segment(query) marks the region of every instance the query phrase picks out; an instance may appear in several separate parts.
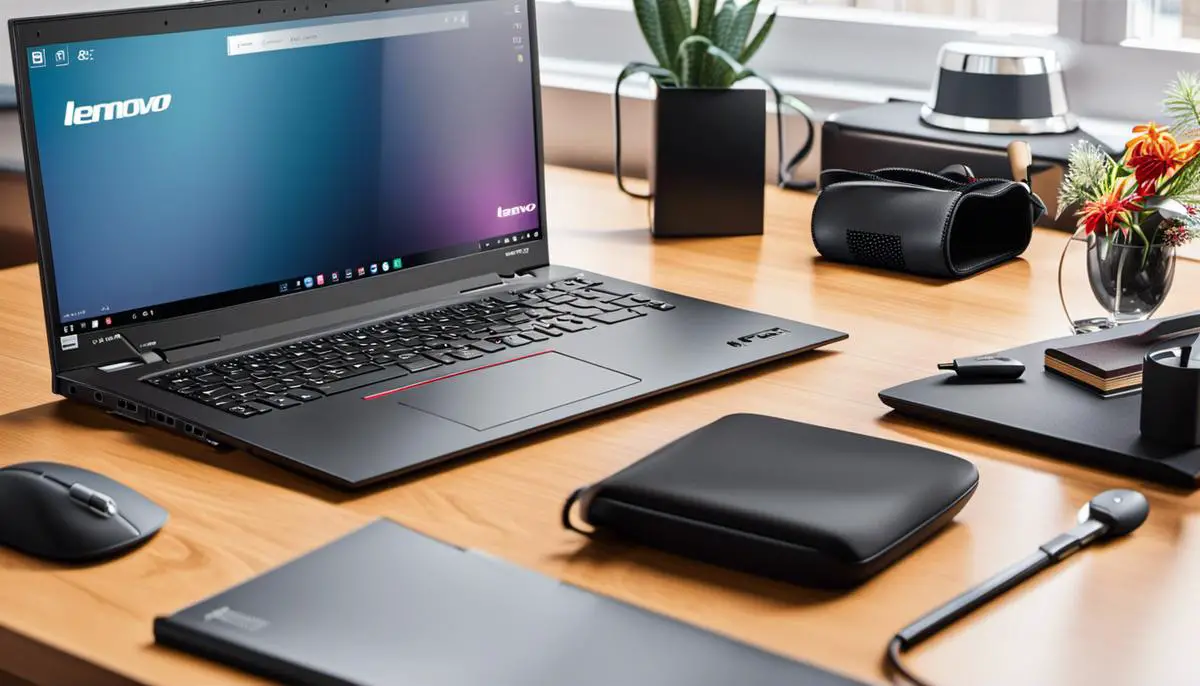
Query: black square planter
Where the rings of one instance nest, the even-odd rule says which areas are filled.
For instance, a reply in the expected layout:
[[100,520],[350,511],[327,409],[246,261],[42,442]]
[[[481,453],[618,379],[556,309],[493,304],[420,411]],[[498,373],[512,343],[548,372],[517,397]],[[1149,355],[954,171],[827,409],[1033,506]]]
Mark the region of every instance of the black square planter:
[[762,90],[663,88],[658,90],[655,106],[655,153],[650,174],[653,194],[652,233],[657,237],[761,235],[763,231],[766,118],[766,92]]

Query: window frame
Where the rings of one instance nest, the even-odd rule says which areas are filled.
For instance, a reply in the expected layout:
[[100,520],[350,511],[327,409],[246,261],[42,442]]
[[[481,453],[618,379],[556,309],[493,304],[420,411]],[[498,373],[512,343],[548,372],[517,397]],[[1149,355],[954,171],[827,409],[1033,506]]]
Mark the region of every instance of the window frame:
[[[795,6],[777,2],[779,13],[773,33],[752,64],[799,97],[829,98],[829,88],[843,88],[846,96],[835,99],[853,102],[880,102],[891,98],[912,99],[914,92],[927,91],[934,77],[937,52],[944,43],[955,40],[1003,41],[1054,48],[1068,68],[1065,76],[1072,109],[1083,118],[1112,122],[1129,122],[1160,117],[1159,105],[1164,87],[1180,71],[1200,71],[1200,51],[1184,49],[1175,41],[1160,45],[1128,37],[1131,0],[1058,0],[1058,28],[998,25],[966,20],[845,8]],[[606,65],[614,77],[619,66],[633,60],[653,61],[638,29],[629,0],[539,0],[538,10],[542,52],[561,72],[563,63],[576,63],[594,75],[597,65]],[[886,46],[886,50],[864,50],[863,46]],[[820,84],[815,93],[804,84]]]

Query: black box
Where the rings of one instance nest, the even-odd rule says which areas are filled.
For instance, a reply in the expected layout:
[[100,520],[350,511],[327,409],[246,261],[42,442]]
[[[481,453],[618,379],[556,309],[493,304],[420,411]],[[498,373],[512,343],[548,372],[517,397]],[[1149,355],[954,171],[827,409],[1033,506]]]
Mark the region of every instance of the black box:
[[655,150],[651,173],[653,200],[652,232],[655,237],[756,235],[763,232],[764,206],[763,170],[765,166],[766,109],[765,90],[665,88],[658,91],[655,106]]
[[1081,139],[1095,143],[1115,156],[1121,153],[1081,130],[1063,134],[1013,135],[957,132],[930,126],[919,119],[920,104],[900,101],[835,113],[822,126],[821,169],[845,169],[867,171],[887,167],[904,167],[936,171],[952,164],[967,164],[978,177],[1012,178],[1006,147],[1014,140],[1024,140],[1030,144],[1034,158],[1032,188],[1046,204],[1048,211],[1039,224],[1073,231],[1076,223],[1071,215],[1065,215],[1056,221],[1058,189],[1064,175],[1071,146]]

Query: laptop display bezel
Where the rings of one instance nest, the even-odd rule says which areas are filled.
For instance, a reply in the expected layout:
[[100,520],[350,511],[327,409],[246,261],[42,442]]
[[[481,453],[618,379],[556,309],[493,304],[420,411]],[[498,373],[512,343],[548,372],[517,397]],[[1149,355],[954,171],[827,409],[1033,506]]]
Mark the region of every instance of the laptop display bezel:
[[532,78],[540,239],[520,245],[521,249],[499,248],[332,287],[279,296],[190,315],[105,330],[77,332],[77,348],[63,350],[51,240],[42,185],[29,78],[28,49],[37,46],[271,23],[470,3],[478,0],[222,0],[213,2],[12,20],[10,32],[28,184],[40,267],[52,373],[111,364],[131,358],[131,346],[141,352],[168,349],[364,305],[403,294],[491,274],[508,275],[548,265],[549,255],[545,202],[544,159],[535,0],[518,0],[526,11],[530,42],[527,56]]

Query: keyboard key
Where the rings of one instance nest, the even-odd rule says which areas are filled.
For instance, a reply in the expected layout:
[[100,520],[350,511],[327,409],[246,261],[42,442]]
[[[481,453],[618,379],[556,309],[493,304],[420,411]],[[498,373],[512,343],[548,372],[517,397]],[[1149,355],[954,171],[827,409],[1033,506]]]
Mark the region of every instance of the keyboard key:
[[502,340],[505,344],[511,347],[518,347],[528,345],[531,341],[520,335],[514,335],[505,336]]
[[243,404],[235,404],[223,408],[225,411],[240,417],[251,417],[261,413],[260,411]]
[[626,309],[612,312],[603,313],[591,318],[597,321],[607,324],[614,324],[643,316],[639,313],[632,310]]
[[407,376],[408,372],[397,367],[388,367],[376,372],[332,381],[328,383],[309,387],[308,388],[319,392],[325,395],[333,395],[397,378]]
[[287,396],[303,402],[309,402],[323,397],[323,395],[315,391],[303,388],[291,390],[287,394]]
[[504,346],[485,340],[477,341],[471,344],[472,347],[486,353],[493,353],[501,351],[505,349]]
[[573,333],[586,330],[588,327],[582,325],[568,320],[560,320],[556,319],[549,322],[553,327],[569,333]]
[[613,304],[623,308],[628,308],[637,306],[643,302],[635,299],[635,296],[630,295],[610,302]]
[[400,364],[402,367],[412,373],[417,373],[441,366],[438,362],[428,359],[420,359],[413,361]]
[[215,401],[220,399],[233,393],[234,391],[228,387],[224,386],[217,386],[200,392],[197,394],[200,399],[208,401]]
[[608,302],[616,299],[622,296],[594,289],[584,289],[586,290],[575,291],[574,295],[578,297],[590,300],[594,302]]
[[561,337],[564,333],[552,327],[551,322],[544,323],[540,323],[534,326],[533,330],[537,331],[551,337]]
[[656,310],[663,311],[669,311],[675,309],[676,306],[672,304],[664,302],[657,301],[646,304],[646,306]]
[[357,362],[344,368],[348,372],[348,376],[355,376],[378,371],[383,368],[365,361],[363,362]]
[[268,412],[273,409],[271,406],[267,405],[260,401],[252,401],[244,403],[244,406],[258,411],[260,414]]
[[468,348],[464,348],[450,352],[449,355],[460,360],[468,361],[484,357],[484,353],[480,352],[480,351]]
[[441,364],[445,365],[454,364],[457,360],[456,358],[451,356],[447,353],[434,351],[423,353],[424,356]]
[[522,337],[534,342],[542,342],[550,339],[549,336],[538,331],[531,330],[521,333]]
[[568,306],[569,310],[566,314],[569,314],[576,317],[586,317],[590,318],[603,313],[604,311],[598,308],[590,307],[586,307]]
[[285,395],[277,395],[266,399],[263,402],[277,409],[286,409],[302,405],[301,401],[292,398]]

